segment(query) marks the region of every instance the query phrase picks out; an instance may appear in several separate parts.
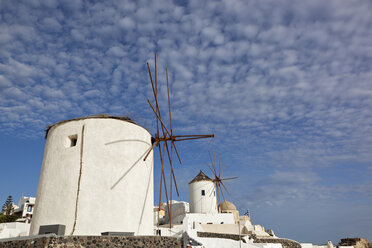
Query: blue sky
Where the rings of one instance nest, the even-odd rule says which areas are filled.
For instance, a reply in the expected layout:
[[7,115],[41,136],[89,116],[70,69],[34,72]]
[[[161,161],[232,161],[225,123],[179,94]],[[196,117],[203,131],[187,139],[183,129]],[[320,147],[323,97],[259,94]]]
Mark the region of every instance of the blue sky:
[[[226,167],[224,175],[240,177],[227,185],[231,192],[228,199],[234,202],[243,214],[249,207],[253,222],[275,230],[277,235],[305,242],[325,243],[328,239],[337,242],[343,237],[362,236],[372,240],[372,6],[370,1],[200,1],[120,1],[38,0],[12,1],[0,0],[0,148],[1,152],[0,201],[5,201],[9,193],[17,200],[22,193],[35,195],[43,155],[45,126],[61,120],[100,113],[130,116],[141,125],[154,132],[154,115],[145,100],[152,97],[146,66],[148,60],[153,66],[153,53],[158,53],[159,78],[163,79],[161,89],[161,108],[166,111],[165,65],[169,71],[175,132],[180,134],[215,133],[215,139],[180,143],[179,147],[184,164],[176,168],[176,177],[181,190],[180,200],[188,200],[187,183],[202,169],[207,173],[208,149],[219,153]],[[159,161],[156,160],[155,175],[159,175]],[[154,184],[157,192],[158,176]]]

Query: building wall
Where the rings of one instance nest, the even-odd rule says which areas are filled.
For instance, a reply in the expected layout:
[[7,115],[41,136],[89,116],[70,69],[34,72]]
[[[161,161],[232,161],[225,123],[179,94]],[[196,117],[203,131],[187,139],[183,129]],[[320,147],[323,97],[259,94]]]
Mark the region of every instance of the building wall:
[[201,214],[190,213],[186,214],[183,220],[183,225],[184,230],[190,232],[203,231],[203,227],[199,224],[209,224],[207,223],[216,224],[222,224],[220,223],[229,224],[233,224],[235,223],[233,215],[230,213],[223,214],[219,213],[211,214]]
[[[189,212],[189,203],[181,201],[174,201],[173,199],[171,206],[171,210],[172,224],[182,224],[183,218],[185,215],[185,214]],[[165,224],[169,223],[169,218],[168,209],[167,205],[164,205],[165,212],[164,217],[165,218],[164,221]]]
[[30,225],[29,223],[21,223],[15,222],[12,222],[8,223],[1,223],[0,226],[0,239],[18,237],[23,236],[27,236],[29,235]]
[[[217,202],[215,189],[214,184],[212,181],[198,181],[189,184],[189,195],[190,209],[190,213],[216,213],[218,212],[217,207]],[[205,194],[206,195],[202,195],[202,190],[204,190]]]
[[[151,134],[143,128],[132,123],[120,120],[105,118],[107,119],[86,119],[69,121],[52,127],[48,133],[39,183],[33,220],[31,226],[31,235],[38,234],[40,225],[59,224],[66,225],[66,235],[98,235],[102,232],[110,231],[131,232],[138,234],[153,234],[153,153],[143,162],[144,156],[151,145]],[[72,146],[71,138],[76,138],[76,145]]]
[[18,207],[14,209],[14,214],[18,216],[20,217],[18,218],[27,218],[30,222],[33,214],[35,202],[35,197],[28,197],[22,196],[19,201],[18,203]]

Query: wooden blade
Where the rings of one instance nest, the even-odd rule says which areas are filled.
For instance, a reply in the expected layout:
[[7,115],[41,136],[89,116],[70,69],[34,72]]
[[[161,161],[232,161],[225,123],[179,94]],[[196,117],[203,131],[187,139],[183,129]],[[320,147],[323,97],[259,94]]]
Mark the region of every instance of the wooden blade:
[[157,111],[156,111],[150,101],[148,99],[148,102],[153,111],[154,112],[161,123],[163,128],[164,128],[169,136],[172,137],[171,134],[166,127],[166,126],[163,122]]
[[[157,103],[157,95],[158,91],[157,82],[157,57],[155,52],[155,91],[154,97],[156,100]],[[159,138],[159,121],[158,118],[156,122],[157,126],[157,134]],[[159,111],[159,115],[160,117],[160,113]]]
[[215,169],[214,164],[210,151],[208,151],[211,162],[211,164],[213,168],[213,173],[215,176],[216,178],[217,176],[217,174]]
[[221,176],[221,157],[219,153],[219,179]]
[[156,90],[155,91],[157,95],[157,57],[156,52],[154,56],[155,58],[155,88]]
[[[146,160],[151,151],[152,149],[153,151],[153,149],[156,145],[160,143],[160,141],[158,140],[157,139],[147,153],[143,160],[144,162]],[[164,138],[165,137],[163,134],[163,136],[158,139],[160,139]]]
[[216,180],[218,177],[218,176],[216,164],[215,159],[215,154],[213,150],[213,166],[214,168]]
[[[160,175],[161,174],[160,180],[160,184],[159,197],[158,213],[158,221],[157,226],[159,226],[159,214],[160,210],[161,198],[162,186],[163,174],[161,171]],[[159,149],[161,155],[161,150],[159,147]]]
[[[170,165],[171,169],[170,178],[170,205],[169,210],[170,208],[169,215],[169,224],[171,229],[172,225],[172,219],[171,221],[172,213],[172,180],[173,182],[172,178],[173,170],[172,164],[172,160],[171,159],[173,158],[170,158]],[[167,148],[168,154],[169,157],[169,152],[167,143],[165,140],[165,144]]]
[[[147,61],[147,64],[150,80],[153,92],[154,97],[156,102],[157,102],[157,83],[154,87],[154,81],[153,83],[152,75],[149,63]],[[157,78],[156,63],[156,53],[155,56],[155,82],[157,81],[156,78]],[[157,135],[159,138],[159,122],[157,118]],[[158,105],[157,103],[156,106]]]
[[216,187],[217,199],[217,208],[220,202],[219,189],[218,184],[219,183],[215,182]]
[[156,94],[156,92],[152,77],[152,75],[149,63],[147,61],[147,65],[150,79],[151,84],[153,91],[154,97]]
[[225,190],[228,194],[230,196],[231,196],[229,192],[221,180],[221,184]]
[[[183,138],[179,139],[175,138],[174,141],[179,141],[192,140],[197,139],[208,138],[212,138],[215,136],[213,135],[208,135],[200,137],[187,138]],[[173,137],[175,137],[174,135]]]
[[172,129],[172,125],[171,112],[170,97],[169,83],[168,80],[168,72],[166,67],[166,75],[167,87],[168,99],[169,113],[170,125],[171,133],[173,132]]
[[149,150],[143,160],[143,161],[147,161],[146,160],[148,156],[156,145],[160,142],[159,141],[155,141],[154,143]]
[[[175,184],[177,195],[178,197],[179,195],[179,193],[176,180],[175,175],[172,164],[171,167],[173,178]],[[173,147],[174,143],[172,141],[171,146],[171,159],[173,159]]]
[[207,135],[173,135],[173,137],[178,138],[193,137],[206,137],[204,138],[214,137],[214,134],[209,134]]
[[[225,199],[222,188],[221,187],[221,186],[218,187],[220,188],[223,199],[225,202]],[[220,182],[218,183],[220,184]]]
[[174,147],[179,161],[182,166],[182,162],[179,154],[175,143],[174,142],[173,140],[172,142]]
[[206,164],[211,171],[213,175],[214,173],[214,172],[208,163],[206,163]]
[[171,169],[171,181],[173,176],[173,180],[174,180],[177,194],[179,197],[179,193],[175,177],[173,167],[173,141],[171,144],[171,151],[169,154],[169,149],[166,141],[165,143],[166,147],[169,160]]
[[217,176],[217,169],[215,156],[215,152],[213,150],[214,163],[213,163],[216,173]]
[[[148,71],[149,71],[150,79],[152,87],[155,100],[155,104],[156,108],[157,116],[160,116],[158,117],[161,121],[161,115],[158,101],[157,92],[158,94],[157,85],[157,62],[156,53],[155,56],[155,86],[152,77],[151,71],[150,68],[149,63],[147,63]],[[157,118],[157,133],[159,137],[159,133],[158,122],[159,120]]]
[[166,185],[165,175],[164,170],[164,159],[165,149],[165,145],[163,145],[163,150],[161,153],[161,146],[159,146],[159,149],[161,158],[162,168],[161,166],[162,171],[160,172],[163,174],[162,178],[163,176],[164,189],[165,189],[167,204],[168,212],[170,215],[169,202],[168,193]]
[[214,183],[213,188],[209,196],[211,196],[213,192],[215,189],[215,185]]
[[223,174],[223,170],[227,167],[225,166],[224,165],[221,172],[221,176]]
[[238,177],[233,177],[229,178],[224,178],[220,180],[222,181],[230,180],[237,179],[238,179]]

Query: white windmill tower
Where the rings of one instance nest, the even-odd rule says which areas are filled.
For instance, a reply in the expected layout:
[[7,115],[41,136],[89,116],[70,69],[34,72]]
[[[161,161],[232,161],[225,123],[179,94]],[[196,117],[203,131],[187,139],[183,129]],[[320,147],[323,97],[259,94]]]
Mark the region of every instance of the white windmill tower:
[[189,195],[190,213],[201,213],[205,214],[210,213],[218,213],[216,193],[214,181],[211,179],[200,170],[199,174],[191,181],[189,183]]
[[56,224],[65,225],[65,235],[99,235],[103,232],[111,231],[118,232],[132,232],[136,234],[153,234],[153,157],[152,152],[146,161],[142,159],[151,147],[151,134],[144,128],[136,124],[128,118],[124,118],[105,115],[97,115],[63,121],[50,126],[47,130],[45,149],[37,193],[35,211],[31,226],[30,235],[38,234],[40,226]]

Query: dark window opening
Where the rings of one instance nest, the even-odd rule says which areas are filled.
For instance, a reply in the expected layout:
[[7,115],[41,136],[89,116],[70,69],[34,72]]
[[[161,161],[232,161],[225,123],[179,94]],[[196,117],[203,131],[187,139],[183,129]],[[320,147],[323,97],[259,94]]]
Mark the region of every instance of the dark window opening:
[[204,196],[205,194],[205,190],[201,190],[201,195]]
[[70,142],[69,147],[73,147],[76,146],[77,142],[77,135],[72,135],[68,137]]

